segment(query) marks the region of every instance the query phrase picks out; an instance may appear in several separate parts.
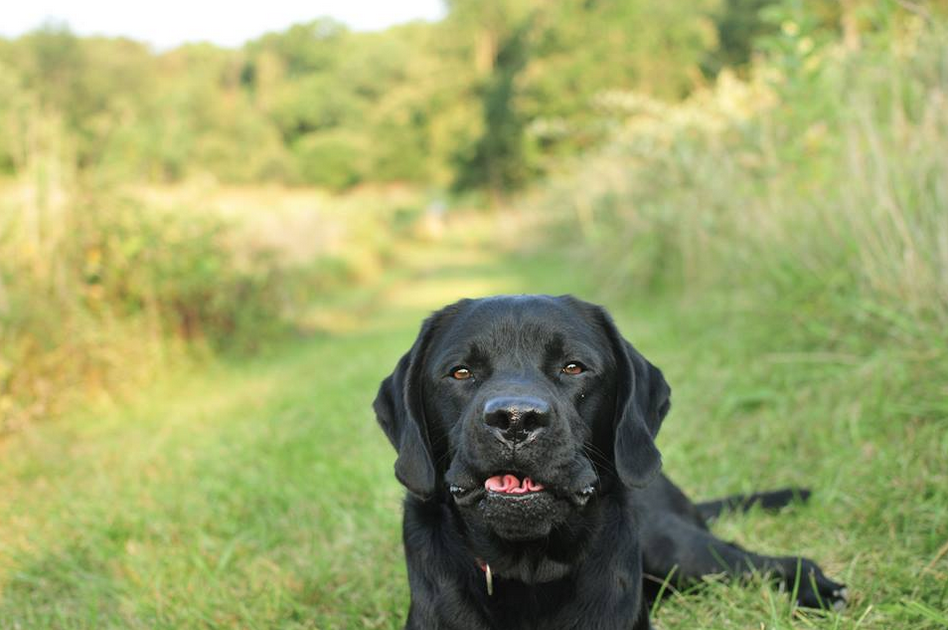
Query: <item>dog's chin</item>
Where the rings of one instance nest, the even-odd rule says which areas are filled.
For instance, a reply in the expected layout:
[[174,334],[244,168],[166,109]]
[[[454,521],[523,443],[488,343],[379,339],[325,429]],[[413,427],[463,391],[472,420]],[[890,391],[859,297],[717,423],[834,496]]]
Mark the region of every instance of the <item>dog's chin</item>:
[[454,485],[450,486],[451,495],[464,520],[480,529],[485,529],[502,539],[512,541],[522,541],[539,539],[549,536],[553,529],[581,513],[595,492],[593,485],[583,486],[579,491],[550,487],[518,493],[493,491],[480,484],[473,488]]
[[517,541],[532,540],[547,537],[555,526],[566,521],[575,510],[574,506],[568,501],[558,497],[551,492],[542,491],[521,495],[511,495],[485,491],[484,497],[473,506],[477,513],[477,517],[499,537],[506,540]]

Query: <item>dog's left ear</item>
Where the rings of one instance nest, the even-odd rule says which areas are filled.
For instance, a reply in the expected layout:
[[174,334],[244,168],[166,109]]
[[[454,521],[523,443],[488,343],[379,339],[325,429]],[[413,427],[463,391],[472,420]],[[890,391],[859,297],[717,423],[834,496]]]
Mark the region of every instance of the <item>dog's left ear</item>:
[[614,451],[616,467],[620,480],[628,486],[639,487],[647,485],[659,472],[662,466],[661,455],[654,441],[663,420],[670,408],[670,388],[659,369],[646,360],[630,343],[623,338],[609,315],[602,309],[600,314],[615,355],[617,370],[616,416],[615,425]]
[[383,380],[373,405],[379,424],[398,453],[395,468],[396,478],[413,494],[425,500],[434,495],[436,490],[436,473],[422,405],[421,376],[425,354],[438,318],[437,314],[427,319],[411,349],[400,359],[393,373]]

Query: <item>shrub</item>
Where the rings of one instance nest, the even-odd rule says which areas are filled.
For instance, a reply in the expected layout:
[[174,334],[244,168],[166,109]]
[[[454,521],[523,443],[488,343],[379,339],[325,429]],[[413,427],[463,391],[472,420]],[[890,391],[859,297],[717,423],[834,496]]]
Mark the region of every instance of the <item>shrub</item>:
[[864,353],[893,348],[907,361],[937,362],[948,373],[942,353],[931,353],[948,324],[948,195],[948,40],[940,26],[909,29],[876,41],[868,37],[862,50],[853,52],[832,44],[809,50],[794,75],[763,64],[747,83],[722,75],[713,91],[697,94],[680,105],[666,105],[627,94],[628,118],[622,135],[595,158],[587,159],[570,183],[556,185],[546,199],[573,234],[578,226],[585,238],[584,256],[604,270],[612,291],[668,291],[685,294],[709,290],[731,297],[730,313],[752,310],[755,316],[786,323],[769,343]]
[[342,190],[353,186],[360,182],[363,177],[365,154],[363,139],[353,134],[341,132],[325,132],[306,135],[297,141],[293,148],[302,181],[308,184],[328,187],[333,190]]
[[135,372],[150,372],[171,352],[186,346],[217,351],[251,351],[289,326],[282,316],[296,277],[265,250],[236,252],[229,242],[230,228],[218,215],[208,213],[160,211],[107,193],[69,195],[72,201],[33,206],[29,204],[7,207],[0,237],[0,430],[54,411],[67,397],[63,393],[134,380]]

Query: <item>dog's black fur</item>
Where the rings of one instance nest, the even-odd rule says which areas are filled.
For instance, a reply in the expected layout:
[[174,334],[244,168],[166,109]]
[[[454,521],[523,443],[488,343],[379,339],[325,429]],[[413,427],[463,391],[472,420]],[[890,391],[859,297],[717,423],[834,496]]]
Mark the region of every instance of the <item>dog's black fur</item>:
[[[670,389],[660,371],[623,339],[606,310],[568,296],[502,296],[461,301],[427,318],[414,345],[383,382],[374,405],[380,425],[398,452],[394,473],[409,491],[404,507],[404,541],[411,593],[406,629],[508,630],[527,629],[648,630],[648,603],[666,580],[674,587],[717,572],[740,577],[754,570],[775,576],[807,607],[835,607],[845,602],[844,586],[826,578],[816,564],[804,558],[760,556],[712,536],[705,522],[727,509],[742,509],[755,500],[765,507],[780,507],[802,493],[787,490],[694,505],[661,471],[661,458],[654,439],[670,406]],[[485,480],[506,473],[541,484],[544,490],[515,495],[485,489]],[[488,593],[488,570],[494,593]]]

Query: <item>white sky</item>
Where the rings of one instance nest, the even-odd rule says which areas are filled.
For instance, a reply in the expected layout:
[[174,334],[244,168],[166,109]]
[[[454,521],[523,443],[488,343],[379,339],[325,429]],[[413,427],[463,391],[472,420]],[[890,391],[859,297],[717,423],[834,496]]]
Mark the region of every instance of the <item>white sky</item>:
[[374,30],[420,18],[434,21],[444,15],[442,0],[266,0],[262,2],[241,2],[218,0],[0,0],[0,37],[14,37],[33,29],[48,20],[66,23],[76,33],[82,35],[120,35],[147,42],[160,49],[167,49],[184,42],[209,41],[224,46],[237,46],[266,32],[285,29],[292,24],[328,15],[356,30]]

